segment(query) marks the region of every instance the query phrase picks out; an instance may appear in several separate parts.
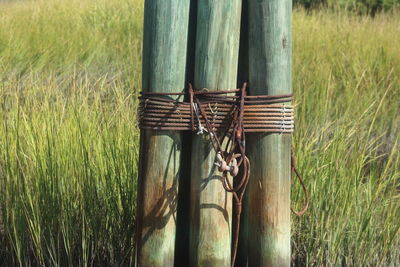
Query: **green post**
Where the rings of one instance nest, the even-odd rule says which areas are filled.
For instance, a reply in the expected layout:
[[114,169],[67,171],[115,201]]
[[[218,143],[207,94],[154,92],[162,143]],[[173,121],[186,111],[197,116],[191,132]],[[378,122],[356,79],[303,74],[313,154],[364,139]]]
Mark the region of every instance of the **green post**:
[[[239,89],[243,84],[244,82],[248,82],[249,76],[248,69],[249,65],[248,48],[248,36],[249,38],[248,29],[248,0],[242,0],[241,24],[240,39],[239,60],[237,86]],[[244,195],[242,202],[243,209],[242,210],[241,218],[239,235],[237,256],[236,258],[235,267],[247,267],[248,233],[248,229],[247,225],[248,221],[248,209],[246,208],[248,205],[248,188]],[[237,225],[233,225],[234,228]],[[236,214],[234,214],[234,219]]]
[[[137,244],[136,249],[138,266],[174,266],[174,261],[176,226],[176,207],[178,192],[178,182],[181,171],[181,150],[182,142],[181,133],[176,131],[163,131],[141,130],[141,137],[138,197],[137,230]],[[185,76],[190,0],[145,0],[145,7],[142,81],[143,91],[152,92],[181,92],[185,87]],[[182,179],[189,179],[189,177],[182,177]]]
[[[248,246],[248,258],[249,266],[290,266],[291,259],[290,240],[290,187],[291,157],[290,153],[291,141],[291,136],[287,134],[247,134],[247,146],[249,158],[251,163],[251,176],[249,185],[248,228],[249,239]],[[291,43],[292,39],[291,32],[292,0],[249,0],[249,69],[250,95],[268,94],[272,95],[283,94],[288,94],[292,92],[291,68]]]
[[[208,135],[199,135],[193,134],[192,142],[191,187],[191,217],[190,256],[190,266],[230,266],[231,260],[232,195],[224,190],[219,174],[214,164],[216,155],[212,148]],[[241,0],[218,1],[214,0],[203,0],[198,2],[198,6],[194,87],[198,89],[206,88],[210,90],[223,90],[236,88],[240,24]]]

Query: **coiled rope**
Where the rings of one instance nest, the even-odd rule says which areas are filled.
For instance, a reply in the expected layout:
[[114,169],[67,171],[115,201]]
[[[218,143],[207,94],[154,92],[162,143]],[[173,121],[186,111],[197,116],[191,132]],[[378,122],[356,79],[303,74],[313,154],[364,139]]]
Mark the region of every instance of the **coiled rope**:
[[[210,137],[211,142],[216,154],[216,165],[222,174],[224,190],[233,194],[236,217],[236,226],[234,236],[231,262],[233,267],[236,259],[240,227],[240,221],[242,210],[242,201],[250,176],[250,161],[246,155],[245,134],[251,132],[290,134],[294,131],[294,107],[287,103],[292,101],[292,94],[250,96],[246,95],[247,83],[244,83],[241,89],[218,91],[209,91],[205,89],[195,92],[189,83],[188,93],[168,93],[142,92],[140,97],[139,112],[139,125],[140,129],[161,130],[190,130],[202,134],[206,132]],[[300,211],[290,210],[297,215],[303,215],[308,207],[308,194],[303,180],[297,169],[293,148],[291,152],[291,170],[298,178],[305,194],[305,205]],[[171,96],[186,96],[187,101],[172,100]],[[230,182],[229,175],[237,180],[235,184]],[[226,144],[222,147],[222,141],[228,137]]]

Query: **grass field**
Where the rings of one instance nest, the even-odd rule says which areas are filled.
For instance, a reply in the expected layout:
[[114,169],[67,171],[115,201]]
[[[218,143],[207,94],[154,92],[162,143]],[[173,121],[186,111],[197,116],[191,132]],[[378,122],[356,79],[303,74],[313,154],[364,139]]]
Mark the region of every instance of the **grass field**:
[[[141,86],[141,51],[143,0],[68,0],[0,2],[0,265],[48,265],[128,265],[134,263],[135,205],[138,150],[138,131],[136,125],[136,98]],[[400,77],[400,13],[378,15],[374,18],[320,11],[308,14],[301,10],[294,10],[294,85],[297,116],[295,142],[298,164],[311,194],[311,207],[306,215],[292,219],[293,235],[292,247],[294,264],[317,266],[345,265],[356,266],[400,266]],[[301,204],[302,196],[298,184],[294,184],[292,200],[295,206]]]

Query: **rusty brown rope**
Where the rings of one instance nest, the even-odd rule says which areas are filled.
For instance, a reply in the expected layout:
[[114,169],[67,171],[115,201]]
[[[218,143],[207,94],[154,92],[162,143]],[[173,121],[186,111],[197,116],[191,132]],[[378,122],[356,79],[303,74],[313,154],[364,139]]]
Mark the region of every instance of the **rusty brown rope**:
[[308,192],[305,185],[304,181],[297,168],[296,163],[296,159],[293,147],[291,149],[291,171],[295,174],[299,181],[303,190],[305,197],[303,207],[301,210],[298,211],[294,210],[291,206],[291,211],[298,216],[300,216],[304,214],[307,210],[309,205],[309,197]]
[[[240,89],[217,91],[209,91],[205,90],[195,91],[189,83],[188,93],[166,93],[142,92],[140,97],[139,114],[139,125],[141,129],[160,130],[188,130],[195,131],[199,134],[206,132],[210,137],[211,142],[217,156],[215,164],[222,173],[224,190],[233,194],[234,204],[236,215],[236,225],[232,253],[232,266],[234,265],[237,253],[243,197],[250,177],[250,162],[245,153],[245,134],[251,132],[258,132],[288,134],[292,133],[294,129],[294,110],[292,105],[288,104],[292,99],[292,94],[269,96],[271,95],[251,96],[246,95],[247,84],[245,82]],[[302,215],[308,207],[308,194],[302,178],[296,168],[295,158],[292,150],[291,168],[298,178],[305,193],[306,199],[305,207],[299,212],[292,210],[296,215]],[[171,96],[186,96],[187,101],[172,100]],[[238,180],[235,184],[230,182],[230,175]],[[222,142],[225,138],[229,138],[223,148]],[[237,177],[239,173],[240,168],[241,177]]]
[[[139,97],[140,101],[139,110],[139,121],[141,129],[162,130],[189,130],[203,132],[205,124],[210,123],[212,127],[219,131],[227,128],[238,110],[238,96],[220,96],[216,94],[239,92],[236,90],[231,90],[212,92],[205,91],[194,92],[189,85],[189,95],[190,101],[176,101],[167,97],[174,95],[187,95],[184,93],[175,93],[171,94],[157,93],[144,93]],[[293,106],[283,103],[291,101],[291,95],[283,95],[279,96],[244,96],[243,100],[242,123],[244,132],[292,133],[294,129],[294,115]],[[209,118],[207,123],[204,114]],[[202,115],[198,114],[202,111]]]

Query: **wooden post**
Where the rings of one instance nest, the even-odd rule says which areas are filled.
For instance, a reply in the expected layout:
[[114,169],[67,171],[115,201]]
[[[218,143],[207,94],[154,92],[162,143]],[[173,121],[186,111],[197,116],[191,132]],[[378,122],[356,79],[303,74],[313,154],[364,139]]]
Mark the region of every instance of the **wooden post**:
[[[248,0],[242,0],[241,24],[240,37],[239,61],[238,72],[238,78],[237,87],[240,88],[242,87],[244,82],[248,82],[249,76],[249,69],[248,40],[249,36],[248,31]],[[248,188],[241,203],[244,208],[242,210],[240,226],[238,247],[237,256],[235,264],[235,267],[247,267],[248,245],[247,247],[248,239],[248,208],[246,208],[248,205]]]
[[[137,228],[137,244],[136,249],[138,266],[174,266],[174,259],[176,224],[176,208],[178,189],[178,182],[181,171],[181,133],[174,131],[161,131],[141,130],[141,137],[138,197]],[[142,82],[144,91],[161,92],[178,92],[183,91],[185,84],[185,74],[187,47],[187,38],[189,15],[189,6],[190,0],[146,0],[145,5]]]
[[[252,164],[249,188],[248,227],[249,241],[248,258],[249,266],[290,266],[291,259],[290,240],[290,173],[291,155],[290,157],[291,136],[287,134],[247,134],[247,146],[249,158]],[[272,95],[281,94],[287,94],[292,92],[291,69],[291,22],[292,0],[249,0],[249,71],[250,95],[268,94]]]
[[[192,142],[191,187],[191,225],[190,248],[190,266],[230,266],[231,258],[232,196],[224,190],[219,174],[214,164],[216,155],[212,148],[209,138],[205,135],[199,135],[193,134]],[[241,4],[240,0],[219,1],[211,0],[198,1],[195,71],[194,87],[198,89],[206,88],[213,90],[235,89],[236,85],[239,43]]]

